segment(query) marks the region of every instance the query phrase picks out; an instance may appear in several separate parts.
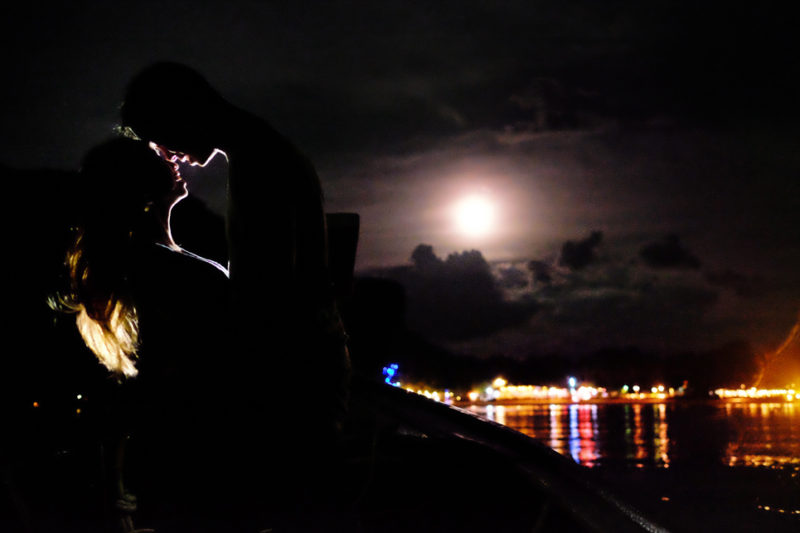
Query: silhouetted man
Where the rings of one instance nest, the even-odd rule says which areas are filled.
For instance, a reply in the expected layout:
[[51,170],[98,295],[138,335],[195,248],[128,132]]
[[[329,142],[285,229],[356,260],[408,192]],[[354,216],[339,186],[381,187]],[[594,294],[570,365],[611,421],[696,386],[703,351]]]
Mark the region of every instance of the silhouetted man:
[[145,69],[129,82],[122,110],[122,122],[140,137],[155,143],[167,158],[204,166],[217,152],[223,152],[229,161],[227,229],[234,332],[230,352],[220,354],[216,363],[232,391],[245,391],[238,397],[252,417],[233,429],[245,456],[258,459],[267,448],[273,455],[270,480],[262,479],[263,483],[315,486],[320,478],[314,473],[325,469],[345,413],[349,367],[345,336],[334,302],[327,266],[326,231],[321,186],[313,166],[291,143],[264,120],[229,103],[197,72],[180,64],[159,63]]

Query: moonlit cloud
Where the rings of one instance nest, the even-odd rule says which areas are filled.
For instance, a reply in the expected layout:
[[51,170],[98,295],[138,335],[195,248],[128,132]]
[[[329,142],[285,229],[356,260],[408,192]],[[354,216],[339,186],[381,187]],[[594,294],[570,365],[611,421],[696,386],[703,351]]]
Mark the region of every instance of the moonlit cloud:
[[526,318],[536,312],[537,306],[532,300],[509,301],[504,297],[500,282],[493,276],[491,267],[478,250],[450,254],[443,260],[436,255],[432,246],[419,244],[411,254],[412,266],[378,269],[371,271],[371,275],[388,278],[401,283],[406,291],[407,321],[411,330],[441,342],[459,341],[484,336],[493,332],[524,323]]
[[[744,276],[716,271],[706,273],[694,268],[654,269],[638,260],[638,250],[648,241],[627,244],[611,235],[604,240],[603,260],[587,263],[577,270],[554,260],[502,261],[489,265],[477,251],[451,255],[445,260],[437,256],[432,245],[418,246],[412,255],[413,267],[372,270],[371,274],[397,280],[410,291],[408,318],[417,330],[437,338],[452,350],[475,355],[507,354],[521,357],[554,354],[586,354],[605,349],[615,350],[633,347],[644,352],[665,355],[716,349],[729,342],[744,340],[753,342],[756,350],[766,350],[781,339],[782,332],[793,318],[792,306],[797,300],[787,299],[776,309],[774,289],[761,284],[759,293],[748,293],[737,290]],[[474,329],[473,319],[476,315],[486,320],[478,335],[453,334],[437,337],[434,317],[446,312],[450,327],[460,324]],[[489,320],[475,309],[492,310],[495,319]],[[469,302],[459,299],[456,294],[469,294]],[[479,272],[481,281],[471,277]]]

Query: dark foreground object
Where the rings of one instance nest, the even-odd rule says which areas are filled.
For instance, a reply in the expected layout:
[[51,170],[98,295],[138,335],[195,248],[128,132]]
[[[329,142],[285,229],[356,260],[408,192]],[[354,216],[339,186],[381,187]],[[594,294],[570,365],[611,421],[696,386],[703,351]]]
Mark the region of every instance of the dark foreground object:
[[[293,531],[399,532],[572,531],[655,532],[663,530],[587,478],[587,471],[540,443],[514,431],[465,412],[383,384],[355,380],[351,414],[345,434],[335,488],[317,505],[306,506],[291,524],[263,524],[263,529],[274,527],[274,533]],[[20,464],[5,473],[1,528],[3,532],[68,532],[119,531],[119,523],[109,510],[108,496],[103,491],[102,449],[73,442],[37,462]],[[162,522],[156,532],[189,531],[179,524],[193,521],[176,515]],[[247,517],[236,517],[235,523],[248,522]],[[142,529],[156,524],[136,523]],[[141,494],[140,505],[148,496]]]
[[[356,382],[354,397],[359,398],[356,415],[364,416],[362,427],[373,423],[376,457],[374,474],[367,484],[367,501],[361,504],[359,515],[365,531],[607,531],[624,532],[665,531],[613,495],[593,484],[587,477],[586,470],[542,444],[504,426],[481,419],[465,411],[434,402],[406,391],[368,382]],[[382,516],[376,514],[382,506],[394,502],[393,510]]]
[[800,501],[800,480],[791,473],[765,467],[755,468],[732,468],[722,464],[709,465],[673,466],[667,469],[642,469],[621,467],[617,465],[593,469],[592,473],[603,483],[674,533],[709,532],[741,533],[757,531],[768,531],[772,533],[792,533],[800,531],[800,516],[793,513]]

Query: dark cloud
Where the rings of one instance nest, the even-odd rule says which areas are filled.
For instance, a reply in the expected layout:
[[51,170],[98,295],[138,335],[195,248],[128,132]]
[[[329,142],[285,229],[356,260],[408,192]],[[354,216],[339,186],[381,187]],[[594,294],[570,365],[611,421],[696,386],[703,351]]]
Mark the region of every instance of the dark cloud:
[[431,245],[421,244],[413,250],[411,257],[412,262],[417,269],[422,272],[432,272],[443,267],[443,262],[435,254]]
[[747,298],[755,296],[758,292],[763,282],[759,277],[749,276],[739,273],[731,269],[724,269],[707,272],[704,277],[711,285],[732,290],[739,296]]
[[437,257],[430,245],[420,244],[412,253],[413,266],[373,270],[371,274],[397,281],[403,285],[407,299],[407,320],[410,329],[436,340],[463,340],[487,335],[507,327],[519,325],[535,312],[537,306],[532,300],[510,302],[505,299],[498,280],[492,274],[490,265],[478,250],[450,254],[444,261]]
[[545,262],[536,260],[533,260],[528,263],[528,268],[533,274],[534,283],[549,284],[552,282],[552,277],[551,273],[552,269],[551,265]]
[[[538,311],[524,324],[461,344],[458,348],[467,353],[512,353],[521,357],[551,354],[588,354],[598,349],[636,346],[645,351],[667,355],[693,349],[707,349],[736,338],[740,331],[730,327],[721,327],[715,315],[720,300],[718,292],[693,272],[671,278],[648,275],[640,265],[617,266],[613,268],[595,267],[575,273],[560,274],[549,284],[533,290],[527,296],[538,304]],[[624,268],[628,272],[623,275],[618,271]]]
[[498,285],[504,289],[522,289],[528,287],[530,283],[530,275],[526,272],[518,268],[512,266],[499,269],[499,276]]
[[679,269],[683,268],[694,269],[698,269],[701,263],[698,258],[685,248],[678,236],[673,234],[666,236],[663,240],[647,244],[640,251],[640,256],[648,267],[662,269]]
[[[789,53],[792,33],[789,20],[776,10],[740,11],[718,2],[677,9],[671,0],[650,1],[647,6],[581,2],[574,5],[548,0],[534,4],[520,0],[498,3],[478,1],[442,2],[424,8],[396,0],[373,3],[315,3],[313,10],[303,4],[241,1],[188,3],[121,0],[112,4],[15,3],[1,22],[7,49],[25,51],[6,57],[3,109],[0,118],[17,131],[24,122],[29,129],[13,147],[0,151],[2,157],[22,148],[32,160],[40,147],[26,147],[33,141],[52,143],[51,162],[72,161],[71,150],[82,149],[112,121],[123,84],[136,70],[155,59],[169,58],[194,64],[235,101],[274,120],[278,128],[316,153],[349,149],[385,147],[414,135],[451,133],[467,126],[482,128],[527,123],[538,129],[567,129],[583,122],[586,115],[650,117],[668,114],[730,116],[769,108],[785,118],[797,91],[797,65]],[[100,50],[104,61],[95,61]]]
[[[557,260],[518,260],[489,264],[481,251],[475,250],[438,257],[432,245],[419,245],[413,250],[411,266],[380,269],[371,273],[396,281],[404,287],[407,298],[407,321],[412,330],[457,352],[482,355],[507,354],[522,357],[549,354],[589,354],[599,349],[635,346],[649,353],[670,356],[688,351],[708,350],[732,341],[760,339],[769,328],[768,318],[781,315],[770,311],[772,300],[758,288],[767,286],[756,277],[745,275],[729,268],[706,272],[687,267],[655,270],[643,261],[630,261],[631,254],[642,245],[627,240],[607,239],[598,232],[572,244],[566,257],[573,259],[572,264],[560,265]],[[680,260],[662,260],[661,264],[695,264],[678,240],[677,249],[684,251]],[[593,256],[602,238],[603,246],[602,262]],[[734,297],[733,291],[740,295],[754,295],[746,299]]]
[[590,236],[583,240],[579,241],[568,241],[563,244],[560,257],[559,264],[570,268],[574,270],[579,270],[589,265],[596,257],[595,250],[601,242],[603,238],[603,233],[599,231],[594,231]]
[[720,330],[709,327],[711,314],[719,300],[719,293],[692,270],[676,276],[655,276],[638,265],[626,263],[601,264],[578,271],[560,272],[550,283],[534,289],[530,295],[541,307],[525,331],[525,337],[520,343],[528,353],[581,353],[605,347],[618,347],[634,345],[663,353],[681,349],[686,346],[706,345],[720,340],[727,341],[728,330],[721,334]]
[[584,95],[580,94],[574,87],[568,86],[554,78],[536,78],[524,89],[511,96],[510,101],[518,106],[522,111],[530,114],[527,120],[514,126],[518,129],[523,128],[529,131],[540,131],[569,130],[587,126],[591,122],[582,111],[588,102]]

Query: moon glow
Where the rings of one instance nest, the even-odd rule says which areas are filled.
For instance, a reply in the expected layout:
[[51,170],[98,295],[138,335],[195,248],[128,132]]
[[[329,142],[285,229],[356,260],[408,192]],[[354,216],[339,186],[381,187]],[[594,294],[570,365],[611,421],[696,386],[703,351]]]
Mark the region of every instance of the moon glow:
[[480,237],[490,233],[494,226],[495,208],[492,202],[484,196],[476,195],[471,195],[461,199],[455,204],[453,212],[456,226],[459,232],[466,236],[473,237]]

